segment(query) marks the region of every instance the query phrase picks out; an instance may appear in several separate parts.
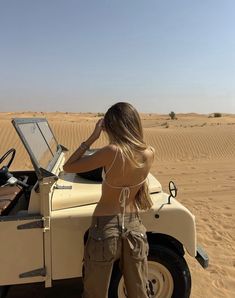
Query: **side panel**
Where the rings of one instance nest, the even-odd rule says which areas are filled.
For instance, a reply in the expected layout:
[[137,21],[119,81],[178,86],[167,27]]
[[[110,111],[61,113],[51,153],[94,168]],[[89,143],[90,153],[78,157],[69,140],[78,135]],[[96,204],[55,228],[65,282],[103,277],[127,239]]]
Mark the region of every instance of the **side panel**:
[[93,204],[81,207],[73,208],[66,209],[52,212],[51,223],[52,254],[52,280],[77,277],[81,277],[82,275],[83,256],[84,250],[84,235],[88,229],[90,225],[93,212],[96,205]]
[[[43,246],[43,236],[42,219],[37,217],[33,219],[12,218],[7,216],[5,217],[0,217],[0,285],[6,285],[39,282],[45,280],[43,272],[44,267]],[[38,276],[31,276],[36,275]]]
[[83,250],[82,252],[83,244],[83,236],[79,230],[79,226],[74,222],[69,219],[65,220],[55,221],[56,228],[52,230],[52,279],[58,279],[71,278],[81,276],[81,269]]

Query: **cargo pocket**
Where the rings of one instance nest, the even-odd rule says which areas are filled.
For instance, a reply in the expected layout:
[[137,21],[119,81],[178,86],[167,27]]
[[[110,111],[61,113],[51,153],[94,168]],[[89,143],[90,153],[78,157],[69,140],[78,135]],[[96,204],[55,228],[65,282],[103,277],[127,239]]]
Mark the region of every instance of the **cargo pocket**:
[[105,262],[111,261],[115,258],[117,251],[117,237],[113,236],[106,237],[108,236],[104,235],[99,231],[94,229],[90,231],[89,236],[86,247],[86,257],[90,260],[100,262]]
[[133,258],[137,260],[142,260],[148,256],[149,248],[147,237],[146,233],[144,232],[130,231],[128,238],[128,240],[130,247],[130,254],[132,257]]

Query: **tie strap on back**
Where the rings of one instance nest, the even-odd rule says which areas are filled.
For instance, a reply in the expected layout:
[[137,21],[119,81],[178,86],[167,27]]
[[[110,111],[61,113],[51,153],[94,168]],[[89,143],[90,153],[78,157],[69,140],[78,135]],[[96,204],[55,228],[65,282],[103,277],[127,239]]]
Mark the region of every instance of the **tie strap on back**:
[[129,198],[130,194],[130,188],[128,187],[122,187],[119,197],[119,200],[121,208],[123,208],[122,217],[122,230],[126,229],[125,228],[124,219],[125,214],[126,200]]

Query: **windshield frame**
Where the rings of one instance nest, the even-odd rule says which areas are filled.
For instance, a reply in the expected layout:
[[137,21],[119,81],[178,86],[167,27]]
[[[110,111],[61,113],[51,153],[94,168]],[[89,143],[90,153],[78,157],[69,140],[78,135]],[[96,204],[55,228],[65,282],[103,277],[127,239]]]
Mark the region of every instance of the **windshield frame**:
[[[42,169],[43,169],[51,173],[59,157],[63,150],[62,146],[58,144],[57,140],[46,118],[14,118],[13,120],[12,118],[12,123],[16,130],[23,144],[29,155],[34,168],[39,179],[42,175]],[[23,124],[29,124],[31,123],[36,124],[49,150],[52,154],[52,157],[45,168],[40,165],[36,157],[24,135],[22,131],[20,126]],[[48,143],[46,138],[42,132],[38,123],[42,123],[43,122],[47,123],[49,129],[56,143],[56,151],[53,155],[53,153],[49,144]]]

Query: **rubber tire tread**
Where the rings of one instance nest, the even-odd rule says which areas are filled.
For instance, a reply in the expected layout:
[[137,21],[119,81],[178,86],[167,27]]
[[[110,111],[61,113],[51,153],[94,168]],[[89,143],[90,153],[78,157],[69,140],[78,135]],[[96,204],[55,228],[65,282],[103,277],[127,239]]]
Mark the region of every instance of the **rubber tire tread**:
[[151,245],[149,253],[148,260],[155,261],[161,264],[167,268],[170,272],[172,276],[174,284],[174,289],[173,293],[172,298],[189,298],[191,291],[191,276],[189,268],[183,256],[180,255],[175,252],[167,247],[159,245]]

